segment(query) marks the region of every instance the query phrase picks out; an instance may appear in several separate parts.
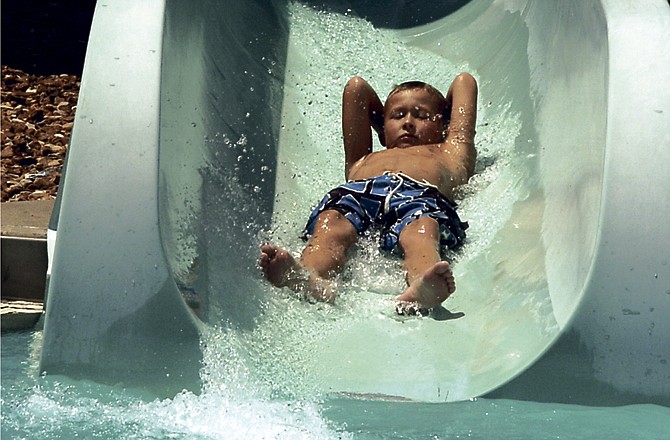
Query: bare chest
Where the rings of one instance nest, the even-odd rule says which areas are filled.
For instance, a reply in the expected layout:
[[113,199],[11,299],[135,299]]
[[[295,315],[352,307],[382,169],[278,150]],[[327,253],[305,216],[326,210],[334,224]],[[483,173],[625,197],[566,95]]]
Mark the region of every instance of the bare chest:
[[383,150],[372,153],[364,157],[354,164],[348,177],[352,180],[364,179],[384,174],[385,172],[402,173],[420,181],[424,180],[437,187],[444,195],[451,196],[453,189],[453,180],[449,174],[447,165],[444,161],[444,155],[437,147],[429,146],[422,146],[408,148]]

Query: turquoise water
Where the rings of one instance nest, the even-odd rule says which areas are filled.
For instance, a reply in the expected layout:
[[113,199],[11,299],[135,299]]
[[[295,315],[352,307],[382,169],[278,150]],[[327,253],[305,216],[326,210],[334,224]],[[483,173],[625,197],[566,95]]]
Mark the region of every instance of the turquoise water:
[[314,397],[297,399],[283,399],[264,394],[261,388],[249,387],[244,378],[209,387],[200,395],[184,393],[172,399],[158,400],[133,390],[126,390],[58,377],[39,378],[36,374],[36,361],[33,348],[39,345],[39,331],[2,334],[2,439],[13,439],[318,439],[569,439],[667,439],[670,422],[670,408],[653,405],[635,405],[610,408],[481,398],[465,402],[442,404],[428,404]]

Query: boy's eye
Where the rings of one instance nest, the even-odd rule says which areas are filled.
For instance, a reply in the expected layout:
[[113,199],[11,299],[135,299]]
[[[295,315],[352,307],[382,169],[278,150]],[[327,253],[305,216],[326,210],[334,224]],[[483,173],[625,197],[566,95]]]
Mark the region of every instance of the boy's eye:
[[401,119],[405,117],[409,112],[415,119],[428,120],[435,120],[437,115],[434,114],[429,111],[416,108],[409,111],[403,110],[396,110],[391,112],[390,117],[392,119]]

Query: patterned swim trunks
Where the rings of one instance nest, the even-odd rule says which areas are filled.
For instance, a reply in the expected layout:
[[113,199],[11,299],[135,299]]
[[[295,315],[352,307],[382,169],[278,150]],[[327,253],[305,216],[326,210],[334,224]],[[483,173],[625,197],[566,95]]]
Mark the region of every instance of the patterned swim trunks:
[[325,196],[311,215],[305,228],[305,237],[313,234],[318,215],[325,210],[336,210],[350,221],[359,234],[363,234],[372,224],[381,228],[381,248],[387,251],[393,251],[398,243],[400,234],[405,227],[412,221],[425,216],[431,217],[438,222],[440,230],[440,244],[451,249],[459,247],[465,239],[465,230],[469,225],[461,221],[456,211],[457,205],[430,184],[416,181],[405,175],[388,173],[369,179],[350,181],[332,190]]

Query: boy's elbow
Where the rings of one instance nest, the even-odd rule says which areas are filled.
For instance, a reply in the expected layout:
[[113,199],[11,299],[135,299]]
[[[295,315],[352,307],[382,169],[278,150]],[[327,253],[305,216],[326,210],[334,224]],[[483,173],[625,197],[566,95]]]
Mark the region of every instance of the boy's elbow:
[[378,100],[376,93],[365,79],[359,76],[355,76],[348,80],[343,91],[343,96],[345,99],[348,97],[353,100],[369,104]]
[[470,73],[466,72],[462,72],[454,78],[454,82],[459,82],[475,86],[476,87],[477,86],[477,82],[476,80]]
[[355,76],[350,79],[346,82],[345,89],[354,90],[363,88],[368,87],[368,85],[365,79],[359,76]]
[[465,72],[461,72],[454,80],[453,85],[457,90],[472,94],[476,97],[478,91],[478,87],[476,79],[469,73]]

